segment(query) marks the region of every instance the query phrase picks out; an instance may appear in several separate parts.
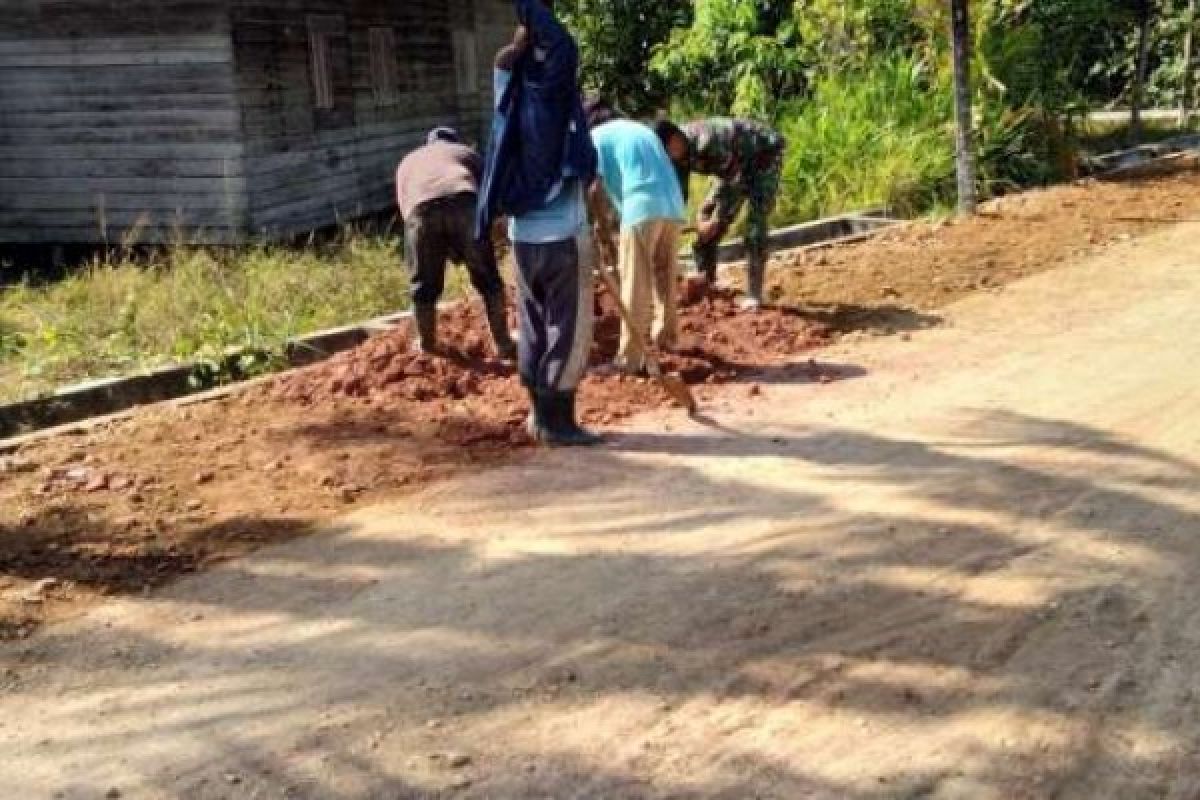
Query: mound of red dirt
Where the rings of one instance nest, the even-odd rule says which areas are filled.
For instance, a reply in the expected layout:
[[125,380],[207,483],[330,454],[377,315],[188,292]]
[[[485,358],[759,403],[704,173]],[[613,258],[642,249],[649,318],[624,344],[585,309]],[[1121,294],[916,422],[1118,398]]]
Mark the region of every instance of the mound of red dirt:
[[[282,377],[269,391],[275,399],[312,407],[348,398],[370,399],[392,408],[400,406],[438,426],[440,437],[454,444],[471,444],[486,440],[524,441],[521,424],[528,405],[513,366],[495,358],[480,314],[474,306],[465,304],[443,311],[439,321],[439,338],[444,351],[436,357],[414,351],[408,326],[378,336],[354,350],[342,353],[326,362]],[[663,357],[664,370],[677,372],[690,384],[721,384],[791,360],[797,354],[827,342],[826,327],[786,308],[768,308],[752,315],[737,310],[733,293],[717,290],[692,306],[681,309],[679,348]],[[581,393],[581,416],[589,423],[609,424],[638,412],[665,404],[669,400],[652,381],[616,375],[589,376]],[[596,335],[590,362],[595,366],[611,362],[618,345],[621,321],[611,298],[601,291],[596,300]]]

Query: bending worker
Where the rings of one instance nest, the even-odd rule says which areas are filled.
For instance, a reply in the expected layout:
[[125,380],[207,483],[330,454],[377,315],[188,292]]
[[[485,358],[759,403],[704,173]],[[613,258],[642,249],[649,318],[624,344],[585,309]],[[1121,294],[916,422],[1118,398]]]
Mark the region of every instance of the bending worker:
[[599,114],[590,117],[592,140],[598,152],[600,178],[593,187],[594,216],[599,230],[598,238],[607,243],[612,240],[603,203],[605,194],[620,220],[618,259],[622,300],[640,330],[637,337],[624,325],[615,365],[626,372],[639,373],[646,371],[646,355],[639,342],[653,340],[659,349],[670,350],[677,345],[678,246],[686,214],[682,191],[670,158],[654,131],[641,123]]
[[712,187],[698,214],[696,243],[694,249],[697,270],[711,284],[715,282],[718,244],[733,223],[744,202],[749,204],[745,240],[747,255],[747,296],[741,305],[749,310],[762,306],[765,275],[768,258],[769,217],[774,208],[779,188],[785,145],[783,137],[769,126],[747,119],[711,118],[688,123],[681,129],[666,121],[660,121],[655,127],[678,170],[685,191],[690,172],[713,176]]
[[437,352],[437,304],[443,292],[447,258],[463,263],[466,267],[472,284],[482,298],[488,323],[498,354],[508,360],[515,358],[516,348],[507,326],[505,292],[491,241],[475,240],[474,220],[482,162],[478,154],[460,141],[458,134],[451,128],[439,127],[429,133],[426,144],[409,154],[400,164],[396,176],[397,203],[404,222],[406,258],[411,272],[410,291],[420,349],[428,354]]
[[518,24],[512,43],[498,53],[495,64],[496,109],[475,234],[486,237],[494,217],[508,215],[517,269],[520,325],[518,371],[532,399],[528,430],[536,440],[549,445],[593,445],[601,440],[576,424],[576,395],[590,352],[593,323],[592,248],[583,189],[596,177],[596,154],[586,128],[577,79],[579,50],[544,0],[515,0]]

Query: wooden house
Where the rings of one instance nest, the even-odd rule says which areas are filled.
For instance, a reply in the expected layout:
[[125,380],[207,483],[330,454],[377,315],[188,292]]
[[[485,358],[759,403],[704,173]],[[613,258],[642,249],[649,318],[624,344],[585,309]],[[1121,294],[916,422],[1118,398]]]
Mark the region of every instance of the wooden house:
[[512,36],[510,0],[0,0],[0,244],[153,242],[174,239],[224,242],[293,235],[392,207],[395,164],[437,124],[452,124],[482,144],[492,98],[490,72],[492,53]]

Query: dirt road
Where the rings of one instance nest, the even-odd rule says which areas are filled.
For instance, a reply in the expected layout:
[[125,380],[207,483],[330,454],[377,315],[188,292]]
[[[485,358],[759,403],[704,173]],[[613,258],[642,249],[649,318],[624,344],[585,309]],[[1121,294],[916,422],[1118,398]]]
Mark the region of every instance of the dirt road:
[[836,384],[766,382],[761,403],[737,403],[736,391],[701,424],[671,414],[641,419],[602,452],[546,454],[435,485],[399,506],[365,509],[324,534],[269,549],[139,600],[118,600],[0,651],[0,796],[16,798],[923,798],[1194,798],[1200,796],[1200,399],[1200,226],[1188,225],[1115,246],[1093,259],[955,304],[938,330],[839,345],[822,356],[862,375]]

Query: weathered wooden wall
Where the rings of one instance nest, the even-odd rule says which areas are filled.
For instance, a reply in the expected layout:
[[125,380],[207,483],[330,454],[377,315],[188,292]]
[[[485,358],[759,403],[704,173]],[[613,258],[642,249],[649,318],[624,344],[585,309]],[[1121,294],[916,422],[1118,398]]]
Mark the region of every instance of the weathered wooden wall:
[[0,242],[67,243],[117,243],[132,229],[140,230],[142,241],[185,233],[188,237],[224,240],[247,225],[239,112],[236,102],[227,0],[6,0],[0,25]]
[[[495,44],[511,35],[510,2],[499,0],[234,0],[232,19],[238,95],[241,104],[250,226],[255,233],[277,236],[300,232],[392,207],[394,170],[401,157],[423,141],[426,131],[437,124],[453,124],[480,142],[491,99],[490,63]],[[314,107],[308,20],[314,15],[334,21],[339,33],[331,37],[334,107],[326,111]],[[371,28],[389,28],[396,43],[392,61],[396,93],[382,102],[372,77],[369,40]],[[474,81],[461,75],[464,67],[474,71]],[[466,55],[464,44],[473,44],[472,55]]]
[[[436,124],[453,124],[482,146],[492,100],[490,67],[494,51],[512,34],[510,0],[2,0],[0,28],[0,243],[119,243],[134,231],[141,242],[184,237],[191,240],[228,241],[253,233],[280,237],[391,208],[395,165]],[[333,25],[330,53],[334,92],[332,109],[315,108],[309,26],[314,16]],[[394,96],[381,99],[372,73],[370,29],[389,28],[394,38]]]

